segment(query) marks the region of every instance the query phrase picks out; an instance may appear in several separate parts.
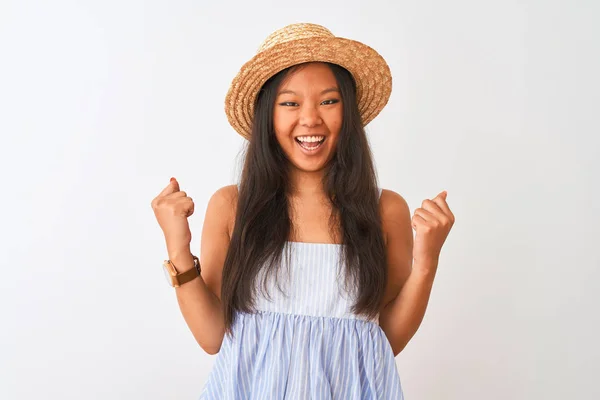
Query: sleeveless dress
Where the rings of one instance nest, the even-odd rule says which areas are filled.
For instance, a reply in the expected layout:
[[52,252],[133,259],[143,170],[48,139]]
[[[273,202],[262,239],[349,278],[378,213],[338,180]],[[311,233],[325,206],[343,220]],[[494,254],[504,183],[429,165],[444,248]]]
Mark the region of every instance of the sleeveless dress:
[[[279,290],[272,275],[268,282],[268,297],[258,295],[256,299],[256,313],[237,313],[233,327],[234,339],[226,335],[199,400],[282,399],[303,400],[307,399],[348,400],[382,399],[389,400],[403,399],[403,392],[392,348],[385,334],[378,324],[378,316],[370,320],[363,316],[352,313],[353,297],[343,290],[343,271],[339,272],[338,263],[343,245],[300,242],[287,242],[284,251],[291,250],[290,265],[284,252],[279,278]],[[255,282],[262,282],[261,273]]]

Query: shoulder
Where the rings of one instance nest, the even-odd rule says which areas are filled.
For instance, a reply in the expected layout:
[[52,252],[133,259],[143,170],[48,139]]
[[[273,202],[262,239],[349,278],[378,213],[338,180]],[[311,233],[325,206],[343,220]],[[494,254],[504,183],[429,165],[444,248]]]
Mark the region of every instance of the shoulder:
[[382,217],[391,218],[395,220],[398,218],[405,218],[407,215],[410,216],[410,210],[408,205],[405,199],[401,195],[394,191],[386,189],[382,189],[380,200],[380,209]]
[[235,184],[221,187],[213,193],[208,203],[207,214],[211,214],[211,217],[219,220],[221,225],[225,228],[230,237],[233,227],[237,206],[238,192],[238,188]]
[[382,226],[385,238],[386,244],[388,244],[390,238],[400,235],[404,235],[408,232],[412,233],[410,209],[406,200],[399,194],[393,190],[383,189],[381,194],[379,206],[382,222]]
[[216,190],[211,197],[211,201],[213,201],[220,204],[220,205],[224,205],[228,203],[234,202],[237,200],[238,190],[237,185],[233,184],[234,185],[230,185],[224,186]]
[[203,224],[201,241],[200,260],[202,267],[202,278],[210,290],[220,299],[221,297],[222,275],[223,266],[225,261],[230,243],[232,228],[235,216],[235,212],[237,195],[237,189],[235,185],[230,185],[217,189],[209,199]]

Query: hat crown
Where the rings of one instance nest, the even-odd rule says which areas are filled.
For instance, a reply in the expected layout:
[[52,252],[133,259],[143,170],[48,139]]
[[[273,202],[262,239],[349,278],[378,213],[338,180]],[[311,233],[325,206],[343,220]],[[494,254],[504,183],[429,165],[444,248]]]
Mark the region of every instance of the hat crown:
[[301,39],[320,37],[334,37],[331,31],[321,25],[308,23],[294,23],[286,26],[274,32],[268,36],[258,49],[258,53],[266,50],[278,44]]
[[389,100],[392,87],[391,71],[383,57],[372,48],[358,41],[336,36],[326,28],[320,25],[311,23],[294,23],[277,30],[270,34],[259,47],[256,55],[242,66],[230,86],[225,99],[225,111],[232,127],[246,139],[250,139],[253,129],[256,101],[263,85],[272,77],[289,67],[310,62],[324,62],[338,65],[348,71],[353,77],[356,84],[356,99],[363,127],[379,114]]

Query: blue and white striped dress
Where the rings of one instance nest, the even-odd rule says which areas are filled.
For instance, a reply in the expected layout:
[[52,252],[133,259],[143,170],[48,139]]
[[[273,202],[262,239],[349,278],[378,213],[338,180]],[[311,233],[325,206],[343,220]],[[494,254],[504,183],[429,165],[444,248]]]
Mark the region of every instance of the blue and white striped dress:
[[[222,345],[201,395],[200,400],[279,399],[330,399],[335,400],[370,399],[403,400],[402,388],[392,349],[385,334],[378,324],[378,317],[371,319],[351,313],[353,298],[343,290],[344,274],[337,269],[342,245],[317,243],[287,242],[284,250],[291,250],[290,266],[284,253],[279,278],[279,284],[285,295],[276,287],[274,277],[270,277],[268,288],[270,299],[259,295],[256,300],[257,313],[238,313],[233,326],[234,338],[225,335]],[[260,273],[256,282],[263,281]]]

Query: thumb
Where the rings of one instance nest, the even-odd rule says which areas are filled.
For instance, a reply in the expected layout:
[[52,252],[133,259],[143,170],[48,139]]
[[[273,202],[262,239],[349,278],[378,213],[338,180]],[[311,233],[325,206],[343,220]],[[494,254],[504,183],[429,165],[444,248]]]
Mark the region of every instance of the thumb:
[[159,195],[160,196],[165,196],[176,192],[180,190],[179,185],[179,184],[175,178],[171,178],[169,185],[168,185],[163,189]]
[[170,183],[171,186],[173,186],[173,192],[175,192],[180,191],[180,187],[178,182],[175,178],[171,178]]

